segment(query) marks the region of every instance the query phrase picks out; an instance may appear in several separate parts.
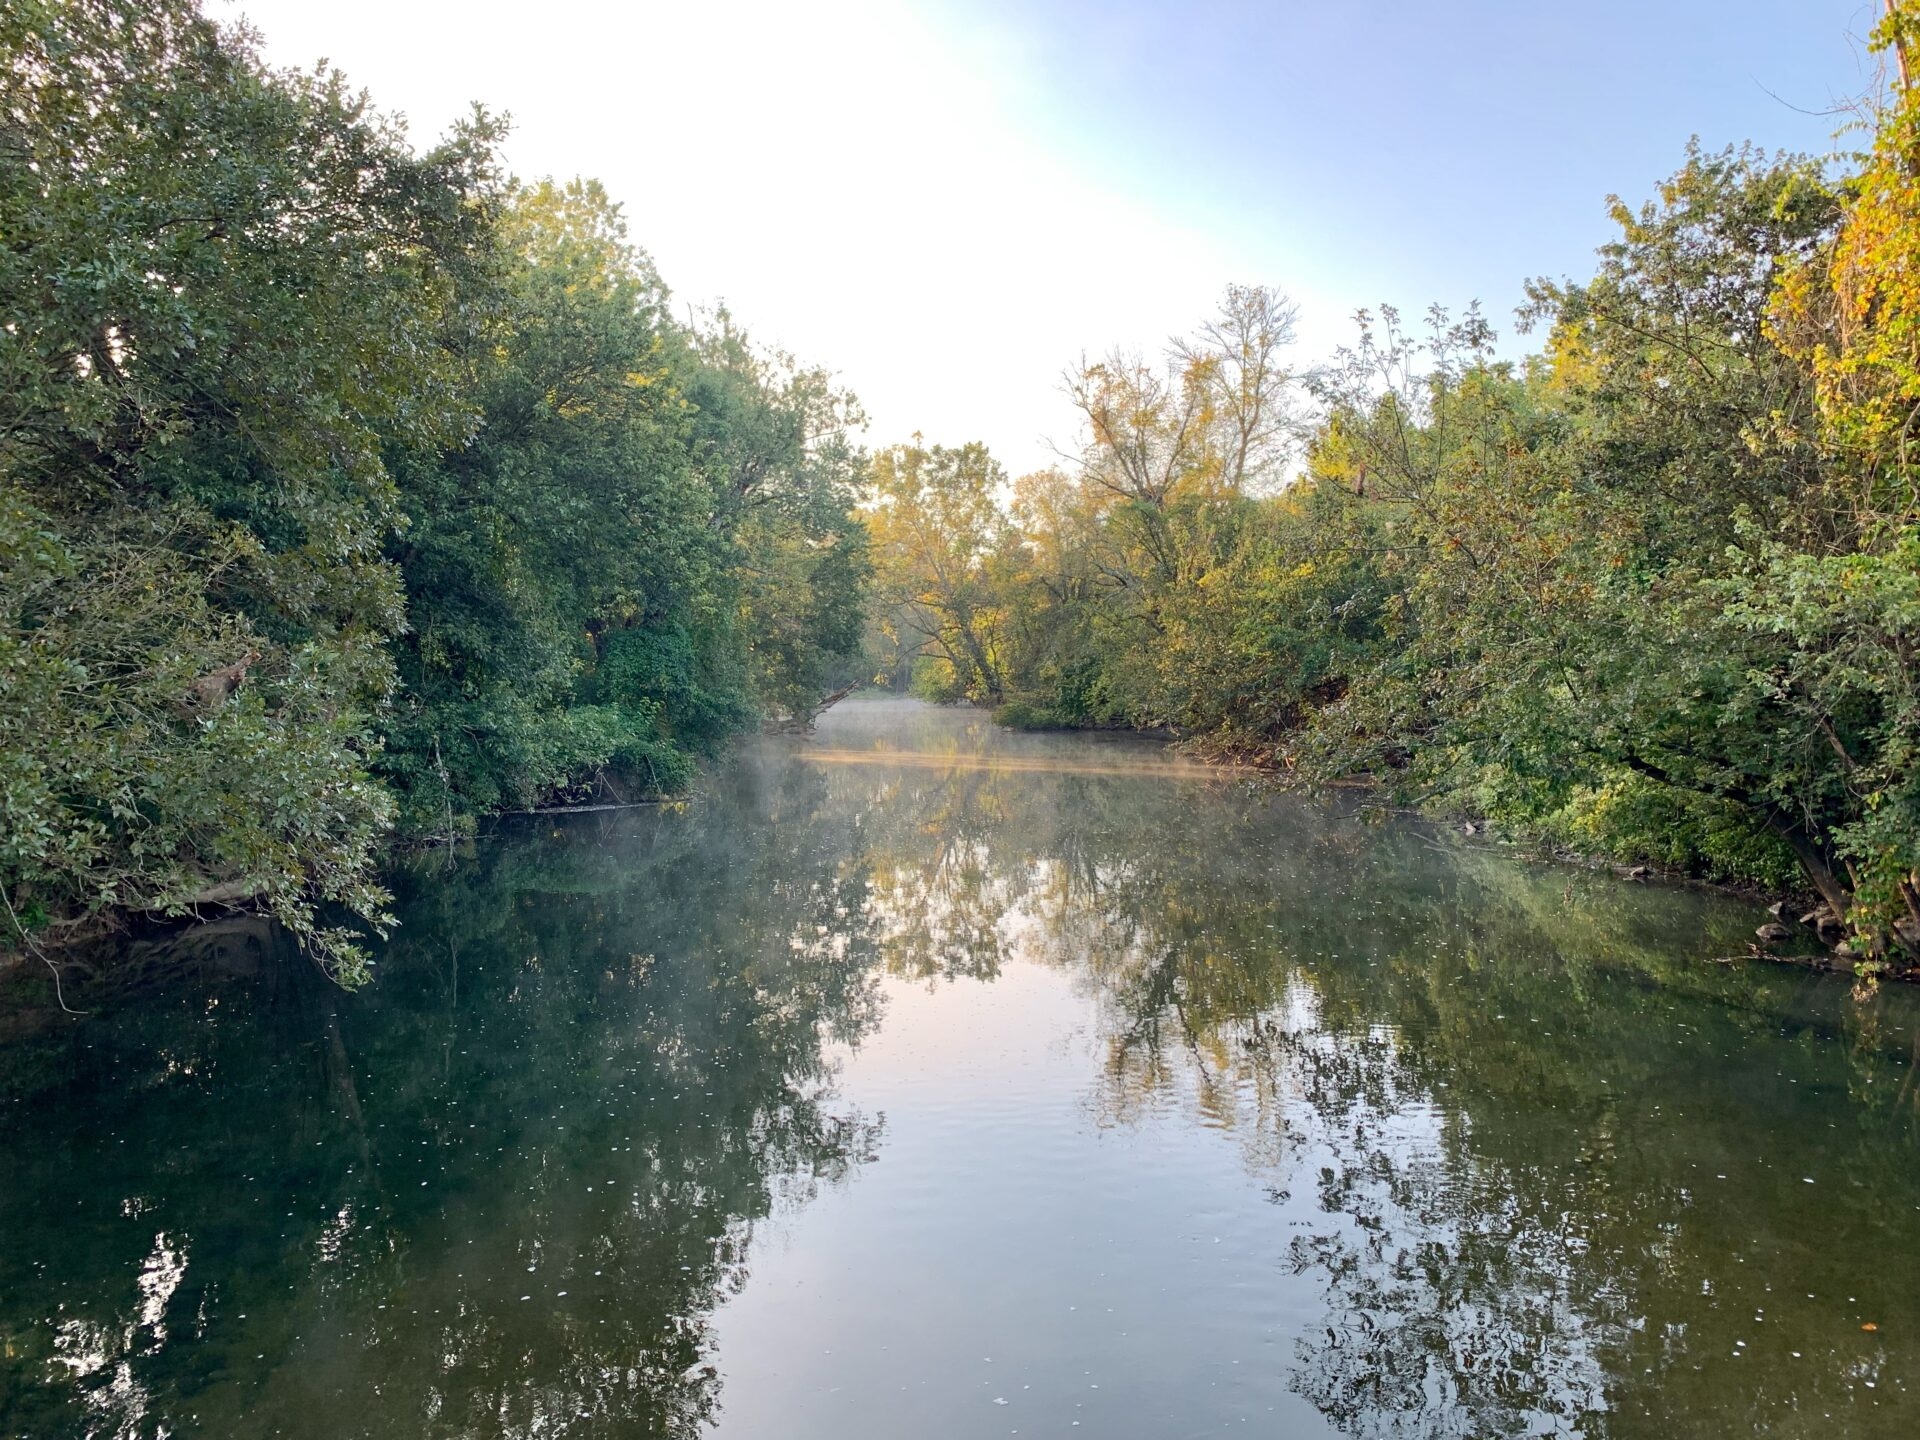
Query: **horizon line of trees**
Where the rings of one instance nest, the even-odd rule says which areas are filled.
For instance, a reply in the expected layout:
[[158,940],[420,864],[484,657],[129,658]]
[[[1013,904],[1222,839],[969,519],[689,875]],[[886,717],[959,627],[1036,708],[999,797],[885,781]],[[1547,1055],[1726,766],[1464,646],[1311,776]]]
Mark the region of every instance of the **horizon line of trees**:
[[872,457],[865,517],[873,541],[876,653],[923,698],[987,703],[1015,727],[1167,727],[1208,750],[1312,780],[1371,774],[1398,799],[1531,831],[1586,851],[1817,896],[1810,919],[1871,973],[1920,961],[1920,135],[1920,96],[1906,81],[1920,3],[1894,0],[1872,39],[1897,72],[1872,114],[1870,148],[1841,161],[1690,145],[1682,168],[1640,209],[1610,201],[1618,233],[1585,283],[1532,281],[1520,321],[1546,338],[1537,354],[1506,361],[1478,309],[1410,324],[1392,308],[1360,315],[1358,340],[1321,368],[1290,366],[1294,311],[1275,289],[1230,287],[1215,319],[1156,358],[1118,352],[1067,372],[1084,439],[1071,464],[1012,480],[982,445],[899,444]]
[[269,69],[249,31],[215,25],[192,0],[23,0],[0,9],[0,912],[0,949],[38,951],[136,910],[175,915],[229,902],[264,906],[343,981],[365,978],[360,930],[390,922],[375,866],[388,835],[457,832],[490,811],[673,791],[730,736],[764,716],[801,717],[858,671],[866,534],[852,513],[863,471],[857,406],[824,373],[753,344],[725,312],[675,319],[666,287],[597,183],[521,182],[502,172],[499,121],[479,110],[424,153],[336,72]]

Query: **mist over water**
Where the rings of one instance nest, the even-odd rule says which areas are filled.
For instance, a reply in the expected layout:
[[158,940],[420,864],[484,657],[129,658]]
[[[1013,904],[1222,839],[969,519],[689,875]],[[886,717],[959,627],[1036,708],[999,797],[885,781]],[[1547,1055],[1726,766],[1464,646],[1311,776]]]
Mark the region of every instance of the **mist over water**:
[[457,855],[426,855],[397,877],[402,922],[364,992],[337,992],[267,928],[235,922],[140,946],[75,999],[81,1020],[11,1007],[0,1070],[0,1430],[9,1435],[954,1437],[1287,1435],[1902,1436],[1920,1426],[1920,1104],[1914,1081],[1920,996],[1767,965],[1730,964],[1762,917],[1744,901],[1541,865],[1334,799],[1281,796],[1133,737],[1004,734],[975,712],[864,700],[831,710],[811,738],[756,741],[685,805],[516,821]]

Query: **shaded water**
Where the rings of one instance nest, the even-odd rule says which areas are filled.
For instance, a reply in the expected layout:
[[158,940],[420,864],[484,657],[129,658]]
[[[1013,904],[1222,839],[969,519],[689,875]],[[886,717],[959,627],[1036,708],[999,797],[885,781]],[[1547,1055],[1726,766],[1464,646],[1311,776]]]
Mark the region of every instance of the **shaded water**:
[[885,702],[841,706],[810,741],[766,741],[729,764],[689,806],[530,822],[400,876],[402,926],[366,992],[340,995],[259,928],[230,924],[137,952],[72,1021],[16,993],[0,1024],[0,1431],[8,1435],[877,1437],[1327,1435],[1910,1436],[1920,1429],[1920,1116],[1913,1082],[1919,997],[1766,966],[1719,966],[1761,919],[1749,904],[1540,866],[1337,804],[1275,797],[1119,738],[1000,736],[977,715]]

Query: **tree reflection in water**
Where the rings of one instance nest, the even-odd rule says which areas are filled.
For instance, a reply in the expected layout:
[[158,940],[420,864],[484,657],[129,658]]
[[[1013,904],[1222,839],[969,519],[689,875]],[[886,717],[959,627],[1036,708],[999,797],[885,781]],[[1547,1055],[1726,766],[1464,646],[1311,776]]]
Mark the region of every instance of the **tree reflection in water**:
[[1265,800],[1229,780],[1118,784],[1067,763],[1040,788],[1030,769],[963,765],[936,779],[917,767],[889,778],[875,756],[894,822],[867,835],[884,955],[897,974],[986,977],[1021,959],[1066,970],[1097,1006],[1107,1055],[1097,1113],[1120,1125],[1177,1100],[1207,1126],[1232,1133],[1285,1208],[1310,1202],[1319,1219],[1287,1244],[1286,1267],[1323,1285],[1325,1320],[1298,1337],[1294,1386],[1345,1432],[1362,1435],[1899,1433],[1919,1350],[1911,1236],[1920,1201],[1915,996],[1899,989],[1858,997],[1842,982],[1788,969],[1708,963],[1744,949],[1753,908],[1711,896],[1640,887],[1448,843],[1416,826],[1369,824],[1355,805]]
[[[482,845],[475,860],[403,876],[402,926],[370,993],[343,997],[264,928],[190,932],[160,956],[169,978],[88,998],[97,1015],[6,1050],[3,1147],[12,1172],[0,1205],[0,1318],[7,1342],[0,1420],[17,1434],[693,1435],[713,1416],[719,1392],[706,1321],[718,1299],[743,1283],[756,1224],[850,1174],[880,1143],[878,1122],[834,1101],[823,1044],[859,1037],[878,1017],[870,960],[842,922],[862,909],[859,881],[842,874],[847,836],[822,830],[817,775],[746,769],[706,815],[625,814],[528,829]],[[770,817],[748,834],[730,822],[737,804]]]
[[265,932],[231,924],[141,949],[91,990],[80,1023],[16,1007],[1,1062],[0,1427],[17,1434],[694,1435],[723,1414],[713,1310],[745,1282],[757,1231],[884,1150],[882,1124],[836,1093],[836,1065],[880,1023],[883,976],[938,988],[1037,964],[1067,977],[1093,1015],[1100,1064],[1089,1078],[1089,1123],[1125,1128],[1170,1115],[1219,1133],[1273,1198],[1271,1247],[1244,1260],[1258,1283],[1306,1285],[1321,1314],[1295,1332],[1287,1384],[1351,1435],[1894,1435],[1919,1353],[1913,1224],[1920,1211],[1912,994],[1851,997],[1845,985],[1787,970],[1703,963],[1740,948],[1755,919],[1744,904],[1527,865],[1337,804],[1267,797],[1246,785],[1116,739],[998,736],[964,713],[854,706],[808,743],[770,742],[727,767],[691,807],[531,823],[401,876],[403,925],[370,992],[343,997]]

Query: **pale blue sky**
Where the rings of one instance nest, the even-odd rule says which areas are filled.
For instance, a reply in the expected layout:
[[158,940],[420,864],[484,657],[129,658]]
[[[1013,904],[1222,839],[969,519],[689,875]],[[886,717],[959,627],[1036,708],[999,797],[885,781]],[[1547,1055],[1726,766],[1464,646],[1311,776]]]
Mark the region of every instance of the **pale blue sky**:
[[1134,184],[1162,205],[1267,242],[1297,261],[1296,283],[1402,301],[1481,299],[1510,310],[1524,275],[1583,267],[1608,230],[1603,197],[1613,192],[1637,200],[1675,168],[1690,134],[1715,147],[1751,138],[1771,148],[1827,150],[1840,119],[1824,112],[1858,97],[1873,80],[1863,41],[1879,12],[1878,0],[1605,0],[1589,4],[1462,0],[1439,4],[1096,0],[939,0],[935,8],[957,31],[984,26],[1012,37],[1031,80],[1020,101],[1055,143],[1114,185]]
[[604,179],[683,300],[726,298],[751,329],[841,373],[874,417],[870,440],[983,438],[1018,472],[1073,436],[1057,377],[1082,350],[1154,345],[1198,321],[1228,281],[1277,283],[1301,302],[1304,360],[1348,339],[1352,310],[1388,300],[1410,311],[1479,298],[1504,331],[1528,275],[1585,274],[1607,233],[1606,194],[1641,200],[1679,162],[1687,137],[1824,151],[1839,120],[1821,112],[1864,92],[1872,74],[1860,42],[1878,11],[1872,0],[1616,0],[1602,4],[1345,4],[1028,0],[574,0],[543,13],[511,0],[207,0],[216,14],[251,16],[278,62],[306,65],[324,53],[429,137],[473,99],[514,113],[509,159],[524,175],[589,173]]

